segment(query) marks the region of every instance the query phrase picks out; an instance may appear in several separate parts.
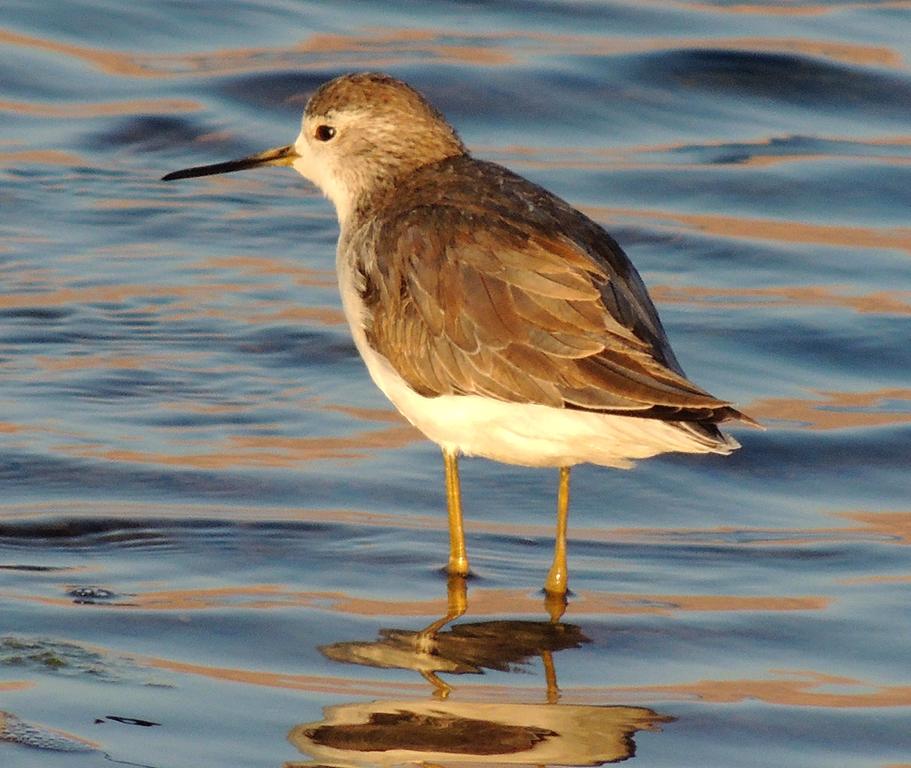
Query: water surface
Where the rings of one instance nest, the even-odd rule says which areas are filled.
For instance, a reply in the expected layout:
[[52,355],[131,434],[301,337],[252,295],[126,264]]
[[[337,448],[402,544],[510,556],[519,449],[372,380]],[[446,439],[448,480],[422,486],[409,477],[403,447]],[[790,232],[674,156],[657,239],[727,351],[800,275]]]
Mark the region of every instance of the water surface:
[[[911,3],[901,2],[313,3],[274,0],[207,3],[13,2],[0,9],[0,762],[15,768],[107,765],[109,759],[160,767],[436,764],[593,764],[626,759],[639,766],[770,766],[894,768],[911,765],[911,516],[908,447],[911,436],[911,220]],[[330,205],[293,173],[272,169],[169,185],[157,181],[164,172],[291,142],[308,93],[332,75],[362,69],[383,69],[412,82],[445,112],[477,155],[509,165],[579,206],[613,232],[635,261],[653,293],[679,358],[693,380],[764,422],[767,431],[735,430],[744,447],[732,457],[665,456],[625,472],[582,467],[574,472],[570,538],[571,601],[560,624],[551,624],[540,589],[550,558],[556,473],[464,460],[462,467],[472,580],[447,585],[445,501],[439,452],[398,417],[371,383],[344,326],[334,278],[335,217]],[[448,605],[467,610],[430,648],[415,648],[415,633],[447,613]]]

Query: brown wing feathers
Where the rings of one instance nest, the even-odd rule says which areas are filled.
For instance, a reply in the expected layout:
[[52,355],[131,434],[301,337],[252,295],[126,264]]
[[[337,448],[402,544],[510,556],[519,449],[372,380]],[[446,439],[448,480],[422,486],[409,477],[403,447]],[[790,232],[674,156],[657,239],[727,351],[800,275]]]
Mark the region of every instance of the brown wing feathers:
[[680,372],[649,300],[636,274],[633,282],[621,279],[607,264],[567,238],[535,232],[530,235],[453,208],[434,206],[410,211],[386,226],[378,239],[374,273],[366,270],[367,338],[415,390],[424,395],[475,394],[503,400],[679,420],[716,421],[740,414],[688,381]]

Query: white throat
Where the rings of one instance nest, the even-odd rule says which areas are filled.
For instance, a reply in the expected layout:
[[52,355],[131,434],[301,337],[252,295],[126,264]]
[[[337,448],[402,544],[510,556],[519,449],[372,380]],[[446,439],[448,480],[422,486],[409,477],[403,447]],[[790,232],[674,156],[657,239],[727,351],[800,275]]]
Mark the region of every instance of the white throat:
[[293,161],[292,166],[298,173],[317,187],[325,197],[331,201],[335,208],[340,227],[344,226],[352,207],[351,194],[347,188],[332,171],[328,163],[317,156],[302,132],[296,140],[294,146],[299,157]]

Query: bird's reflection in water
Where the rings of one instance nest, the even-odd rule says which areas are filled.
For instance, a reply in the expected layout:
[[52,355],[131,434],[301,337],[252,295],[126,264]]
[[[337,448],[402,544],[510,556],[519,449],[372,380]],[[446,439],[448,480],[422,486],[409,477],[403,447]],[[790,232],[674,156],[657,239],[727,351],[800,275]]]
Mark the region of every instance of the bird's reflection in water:
[[439,678],[438,674],[480,674],[486,669],[506,672],[516,669],[538,655],[542,658],[547,678],[549,699],[558,695],[551,654],[566,649],[577,648],[590,641],[577,626],[556,621],[520,621],[500,620],[460,624],[443,631],[444,627],[467,611],[467,593],[465,579],[450,575],[448,582],[448,609],[446,615],[422,630],[380,629],[378,640],[362,642],[342,642],[320,647],[321,652],[331,660],[382,668],[410,669],[420,673],[433,685],[437,697],[446,698],[452,688]]
[[[539,622],[500,620],[461,624],[444,631],[444,627],[467,611],[467,593],[464,579],[450,576],[447,614],[421,631],[383,629],[373,642],[343,642],[321,647],[321,651],[332,660],[384,668],[400,668],[418,671],[434,686],[434,700],[391,700],[326,707],[322,721],[295,726],[288,738],[315,762],[286,764],[286,768],[309,766],[357,766],[501,764],[518,765],[596,765],[628,759],[635,754],[634,734],[640,730],[654,730],[673,719],[642,707],[561,704],[552,654],[590,642],[578,626],[559,622],[559,614],[547,606],[552,620]],[[452,687],[440,679],[438,674],[482,674],[484,670],[514,671],[536,656],[541,658],[546,675],[546,703],[501,703],[449,700]]]
[[474,764],[523,765],[597,765],[624,760],[635,755],[634,733],[644,729],[654,730],[658,724],[670,720],[646,708],[636,707],[547,704],[508,704],[444,701],[378,701],[368,703],[327,707],[323,721],[296,726],[288,737],[297,748],[313,757],[315,762],[290,764],[286,768],[322,765],[346,767],[428,764],[438,766]]

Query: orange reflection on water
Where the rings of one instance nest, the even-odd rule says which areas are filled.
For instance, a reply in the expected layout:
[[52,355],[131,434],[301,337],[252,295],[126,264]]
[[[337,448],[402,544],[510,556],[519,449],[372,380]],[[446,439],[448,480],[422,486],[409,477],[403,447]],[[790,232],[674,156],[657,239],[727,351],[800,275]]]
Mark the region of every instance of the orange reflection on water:
[[[9,293],[0,295],[0,308],[5,309],[58,306],[98,303],[116,303],[121,304],[139,298],[157,298],[180,297],[195,300],[197,306],[201,301],[219,293],[238,292],[242,286],[228,284],[208,285],[176,285],[168,286],[122,284],[90,286],[76,288],[62,287],[39,292]],[[161,311],[161,307],[156,304],[148,306],[148,311]]]
[[261,584],[251,586],[159,591],[142,593],[130,597],[129,606],[145,610],[190,611],[234,607],[249,610],[267,610],[289,606],[300,607],[312,607],[320,600],[325,599],[314,594],[290,591],[278,585]]
[[615,208],[599,206],[595,207],[589,206],[584,209],[590,215],[601,220],[632,219],[638,221],[645,219],[655,223],[662,221],[673,222],[672,227],[681,226],[719,237],[763,240],[792,243],[826,245],[838,247],[897,249],[911,254],[911,227],[881,228],[812,224],[806,222],[716,214],[689,214],[672,211]]
[[86,166],[87,162],[78,156],[71,153],[55,150],[23,150],[15,151],[0,152],[0,167],[20,167],[26,165],[51,165],[69,167]]
[[842,579],[838,580],[840,584],[857,586],[866,585],[911,584],[911,574],[900,574],[898,575],[877,575]]
[[318,34],[310,37],[303,43],[292,49],[300,52],[330,54],[357,52],[379,54],[393,53],[398,56],[408,53],[443,59],[458,63],[489,66],[501,66],[514,64],[515,58],[509,50],[497,50],[489,45],[485,35],[475,36],[479,45],[451,44],[444,39],[452,33],[441,30],[408,28],[396,30],[381,28],[358,35]]
[[342,413],[364,421],[388,422],[402,424],[407,423],[404,418],[396,411],[390,408],[386,409],[348,406],[330,404],[323,407],[324,410]]
[[718,4],[684,0],[644,0],[648,3],[664,6],[671,5],[682,9],[708,13],[713,15],[720,13],[777,16],[814,16],[829,15],[841,12],[871,9],[904,9],[911,8],[911,4],[905,0],[874,0],[870,2],[849,2],[833,4],[806,5],[793,2]]
[[168,114],[196,112],[202,110],[202,105],[198,102],[186,99],[135,99],[130,100],[107,102],[83,102],[49,103],[0,101],[0,111],[5,111],[20,115],[69,119],[78,119],[145,114]]
[[[856,159],[868,163],[878,162],[903,163],[911,161],[907,154],[871,154],[863,150],[869,147],[889,147],[903,151],[911,146],[911,135],[882,136],[860,140],[853,136],[817,134],[813,137],[821,144],[833,146],[833,152],[824,154],[808,154],[795,150],[788,154],[768,155],[766,151],[776,143],[789,143],[796,137],[786,134],[774,134],[750,140],[738,140],[733,145],[729,139],[705,139],[697,143],[685,142],[595,147],[508,145],[473,145],[473,150],[480,154],[495,155],[503,162],[546,168],[571,168],[599,170],[621,167],[652,167],[664,165],[672,169],[691,167],[705,169],[705,163],[631,161],[630,156],[663,155],[695,150],[736,148],[748,152],[747,157],[736,159],[735,166],[762,165],[770,158],[773,163],[792,161],[796,162],[814,159]],[[857,148],[846,154],[845,147]]]
[[26,690],[34,687],[36,683],[29,681],[0,681],[0,691],[6,692],[11,691]]
[[76,371],[99,370],[156,370],[168,366],[172,366],[180,360],[192,360],[198,357],[198,353],[179,353],[173,352],[166,355],[127,355],[112,353],[73,355],[65,357],[55,357],[43,355],[35,355],[32,359],[36,366],[46,371]]
[[149,76],[153,74],[132,55],[64,43],[23,34],[0,28],[0,44],[19,46],[63,55],[84,62],[111,74],[126,76]]
[[748,288],[656,285],[651,288],[651,294],[657,303],[685,303],[729,309],[770,306],[825,306],[845,308],[863,314],[890,314],[911,315],[911,291],[880,291],[864,294],[846,294],[838,292],[827,286],[784,286]]
[[233,521],[263,520],[387,527],[424,528],[436,521],[442,530],[446,528],[443,514],[434,517],[379,513],[349,509],[317,509],[259,506],[252,511],[244,507],[219,506],[213,503],[199,505],[156,503],[149,501],[138,503],[121,500],[94,500],[86,503],[76,499],[56,500],[46,502],[26,503],[0,503],[0,510],[9,519],[38,519],[63,515],[73,518],[91,518],[101,516],[125,520],[149,517],[180,520],[200,518]]
[[[245,294],[252,290],[249,283],[220,282],[179,285],[141,285],[121,284],[78,287],[47,285],[45,290],[27,290],[23,292],[8,292],[0,296],[0,309],[19,309],[56,306],[66,307],[97,303],[118,304],[133,303],[132,309],[157,315],[167,311],[171,322],[202,317],[222,317],[251,324],[268,324],[277,322],[298,323],[316,323],[327,326],[336,326],[346,323],[340,310],[331,306],[301,306],[289,302],[283,305],[274,301],[246,302],[243,306],[251,310],[249,317],[239,316],[236,308],[227,309],[211,306],[212,301],[229,294]],[[322,277],[322,270],[295,270],[295,282],[300,285],[325,286],[326,282]],[[49,283],[57,277],[49,274],[45,279]],[[120,207],[128,204],[122,201],[111,204]],[[147,304],[136,304],[137,300],[147,300]],[[152,299],[171,299],[163,303]]]
[[279,323],[302,324],[312,324],[316,323],[325,326],[335,326],[348,324],[342,311],[333,307],[286,306],[281,308],[276,308],[276,301],[263,301],[255,303],[249,302],[244,306],[249,310],[261,309],[258,311],[249,311],[245,316],[239,316],[236,310],[225,311],[214,309],[208,309],[199,313],[200,316],[226,318],[236,321],[241,320],[248,324],[261,325],[269,325]]
[[[415,59],[462,65],[494,67],[514,66],[518,61],[532,61],[541,55],[609,56],[644,51],[699,50],[735,50],[820,56],[853,65],[903,67],[902,55],[889,47],[858,44],[843,40],[822,40],[814,38],[776,37],[691,38],[670,36],[656,37],[611,37],[603,35],[562,35],[546,33],[494,32],[454,36],[451,29],[382,28],[351,34],[315,34],[291,46],[224,49],[191,54],[134,54],[75,45],[0,29],[0,44],[13,45],[70,57],[109,74],[124,77],[165,78],[212,75],[245,74],[259,71],[300,70],[325,67],[329,62],[336,69],[382,69]],[[790,15],[812,15],[832,10],[824,6],[713,6],[683,5],[689,10],[719,12],[786,13]]]
[[63,446],[59,449],[71,455],[121,462],[193,467],[207,469],[225,469],[254,466],[287,467],[324,459],[347,460],[367,458],[375,448],[398,448],[423,439],[412,426],[397,425],[388,428],[362,431],[347,437],[313,437],[303,438],[269,435],[230,436],[225,439],[225,448],[201,453],[171,453],[118,449],[105,449],[99,446]]
[[232,443],[242,448],[281,454],[290,462],[307,461],[311,456],[315,447],[334,452],[341,451],[340,456],[350,455],[348,451],[378,448],[398,448],[406,446],[423,439],[422,435],[412,426],[404,423],[399,424],[379,429],[361,431],[348,438],[330,437],[306,438],[266,435],[237,436],[230,439]]
[[[899,52],[889,47],[867,45],[841,40],[826,40],[788,36],[772,37],[716,37],[694,38],[672,36],[654,37],[634,37],[614,38],[602,36],[580,37],[560,38],[570,44],[562,46],[567,53],[597,55],[612,55],[654,51],[676,51],[681,50],[704,51],[737,51],[754,54],[758,52],[773,54],[793,54],[826,58],[847,64],[901,68],[903,64],[903,57]],[[555,36],[541,36],[552,47]]]
[[847,154],[841,152],[829,154],[785,154],[775,155],[771,154],[750,156],[739,163],[745,167],[767,167],[792,162],[830,161],[834,159],[843,160],[847,159],[856,160],[867,165],[878,163],[893,165],[906,165],[911,164],[911,157],[896,155],[865,155],[860,153],[854,154]]
[[[107,609],[176,612],[191,612],[212,610],[267,611],[291,608],[312,609],[351,616],[418,618],[443,615],[447,610],[446,600],[440,597],[428,600],[374,599],[337,592],[294,590],[278,583],[209,588],[154,590],[132,593],[119,601],[106,603]],[[818,596],[797,597],[714,595],[651,595],[585,592],[578,593],[573,602],[573,608],[585,613],[609,616],[629,615],[642,616],[672,616],[679,613],[752,613],[818,611],[826,610],[832,602],[830,598]],[[543,611],[543,600],[540,595],[512,589],[483,589],[472,593],[471,612],[473,617],[513,615],[517,613],[537,614]],[[7,599],[71,610],[86,610],[69,596],[57,597],[9,592],[3,595]]]
[[873,512],[860,510],[853,512],[835,512],[834,517],[850,520],[860,524],[856,526],[837,526],[814,528],[758,528],[721,526],[714,528],[644,529],[626,529],[613,535],[617,540],[650,541],[673,541],[682,539],[689,543],[701,545],[748,547],[788,547],[818,544],[822,542],[833,542],[848,543],[862,540],[885,544],[911,545],[911,512]]
[[[671,615],[677,612],[817,611],[826,609],[832,600],[825,597],[736,596],[728,595],[658,595],[587,592],[576,594],[573,603],[580,611],[605,615]],[[512,612],[533,613],[541,611],[541,596],[520,590],[487,589],[473,591],[471,599],[471,612],[473,616],[501,616]],[[366,615],[388,615],[421,616],[445,612],[446,606],[442,601],[430,601],[397,602],[393,608],[385,601],[356,597],[345,597],[336,602],[335,609],[347,614]]]
[[93,200],[92,207],[98,210],[102,210],[129,211],[139,209],[146,209],[153,205],[156,208],[181,208],[185,207],[184,201],[156,199],[154,202],[147,199],[122,197],[120,198],[112,198]]
[[444,62],[493,66],[507,65],[514,61],[511,52],[492,48],[482,37],[477,45],[444,43],[440,41],[441,32],[411,29],[395,30],[382,30],[358,36],[338,35],[316,35],[290,47],[224,49],[205,53],[182,55],[141,55],[75,45],[0,29],[0,44],[48,52],[78,60],[108,74],[124,77],[163,78],[191,75],[218,74],[240,74],[266,70],[322,68],[330,59],[336,69],[391,66],[406,57],[419,56]]
[[275,275],[285,278],[291,278],[292,283],[299,286],[334,287],[337,283],[335,271],[327,269],[313,269],[300,266],[291,261],[273,257],[246,255],[236,255],[232,256],[207,258],[198,262],[201,269],[208,271],[218,271],[226,269],[237,270],[243,274],[255,276],[268,275]]
[[[351,616],[422,617],[444,614],[447,608],[446,599],[416,600],[387,600],[354,596],[341,592],[300,591],[275,584],[194,589],[149,591],[133,594],[122,603],[107,603],[108,607],[157,611],[193,611],[231,608],[237,610],[268,610],[291,607],[313,608]],[[652,615],[669,616],[676,613],[781,612],[825,610],[831,603],[831,598],[819,596],[796,597],[719,595],[679,595],[600,593],[584,591],[576,596],[572,604],[587,614],[610,615]],[[542,611],[541,595],[510,589],[483,589],[472,593],[471,614],[478,617],[520,613],[536,614]],[[64,608],[81,608],[68,598],[19,595],[18,599]]]
[[[134,657],[135,661],[146,666],[181,674],[195,675],[218,680],[266,687],[322,693],[361,696],[379,696],[388,695],[390,683],[383,680],[375,681],[316,675],[306,675],[294,673],[276,672],[210,666],[154,657]],[[426,695],[427,684],[423,682],[408,682],[396,680],[395,689],[403,694],[411,694],[417,696]]]
[[[707,680],[667,685],[561,687],[561,701],[594,701],[603,704],[609,701],[692,699],[719,704],[734,704],[756,699],[769,704],[797,707],[854,708],[911,707],[911,685],[880,685],[848,677],[816,672],[809,670],[773,671],[774,679]],[[227,681],[262,686],[319,692],[371,696],[388,694],[390,682],[381,680],[363,680],[339,677],[309,675],[209,666],[153,657],[134,657],[138,663],[155,668]],[[526,686],[465,683],[460,687],[489,701],[504,700],[519,701],[541,695],[532,685]],[[426,683],[403,682],[397,679],[393,685],[403,694],[426,695]]]
[[[777,672],[792,675],[786,678],[767,680],[703,680],[694,683],[662,686],[619,687],[612,690],[690,698],[713,703],[737,703],[748,700],[757,700],[776,705],[837,708],[860,707],[911,707],[911,685],[877,685],[852,678],[809,671]],[[826,687],[834,687],[837,691],[826,691]]]
[[892,542],[903,545],[911,545],[911,512],[851,512],[842,514],[841,516],[862,524],[864,530],[880,535]]
[[866,428],[911,423],[911,408],[888,410],[882,410],[882,406],[889,401],[897,401],[911,404],[911,389],[884,389],[866,393],[846,392],[819,392],[821,399],[771,398],[751,402],[747,408],[748,412],[761,421],[780,420],[796,422],[803,429],[819,431],[854,428]]

